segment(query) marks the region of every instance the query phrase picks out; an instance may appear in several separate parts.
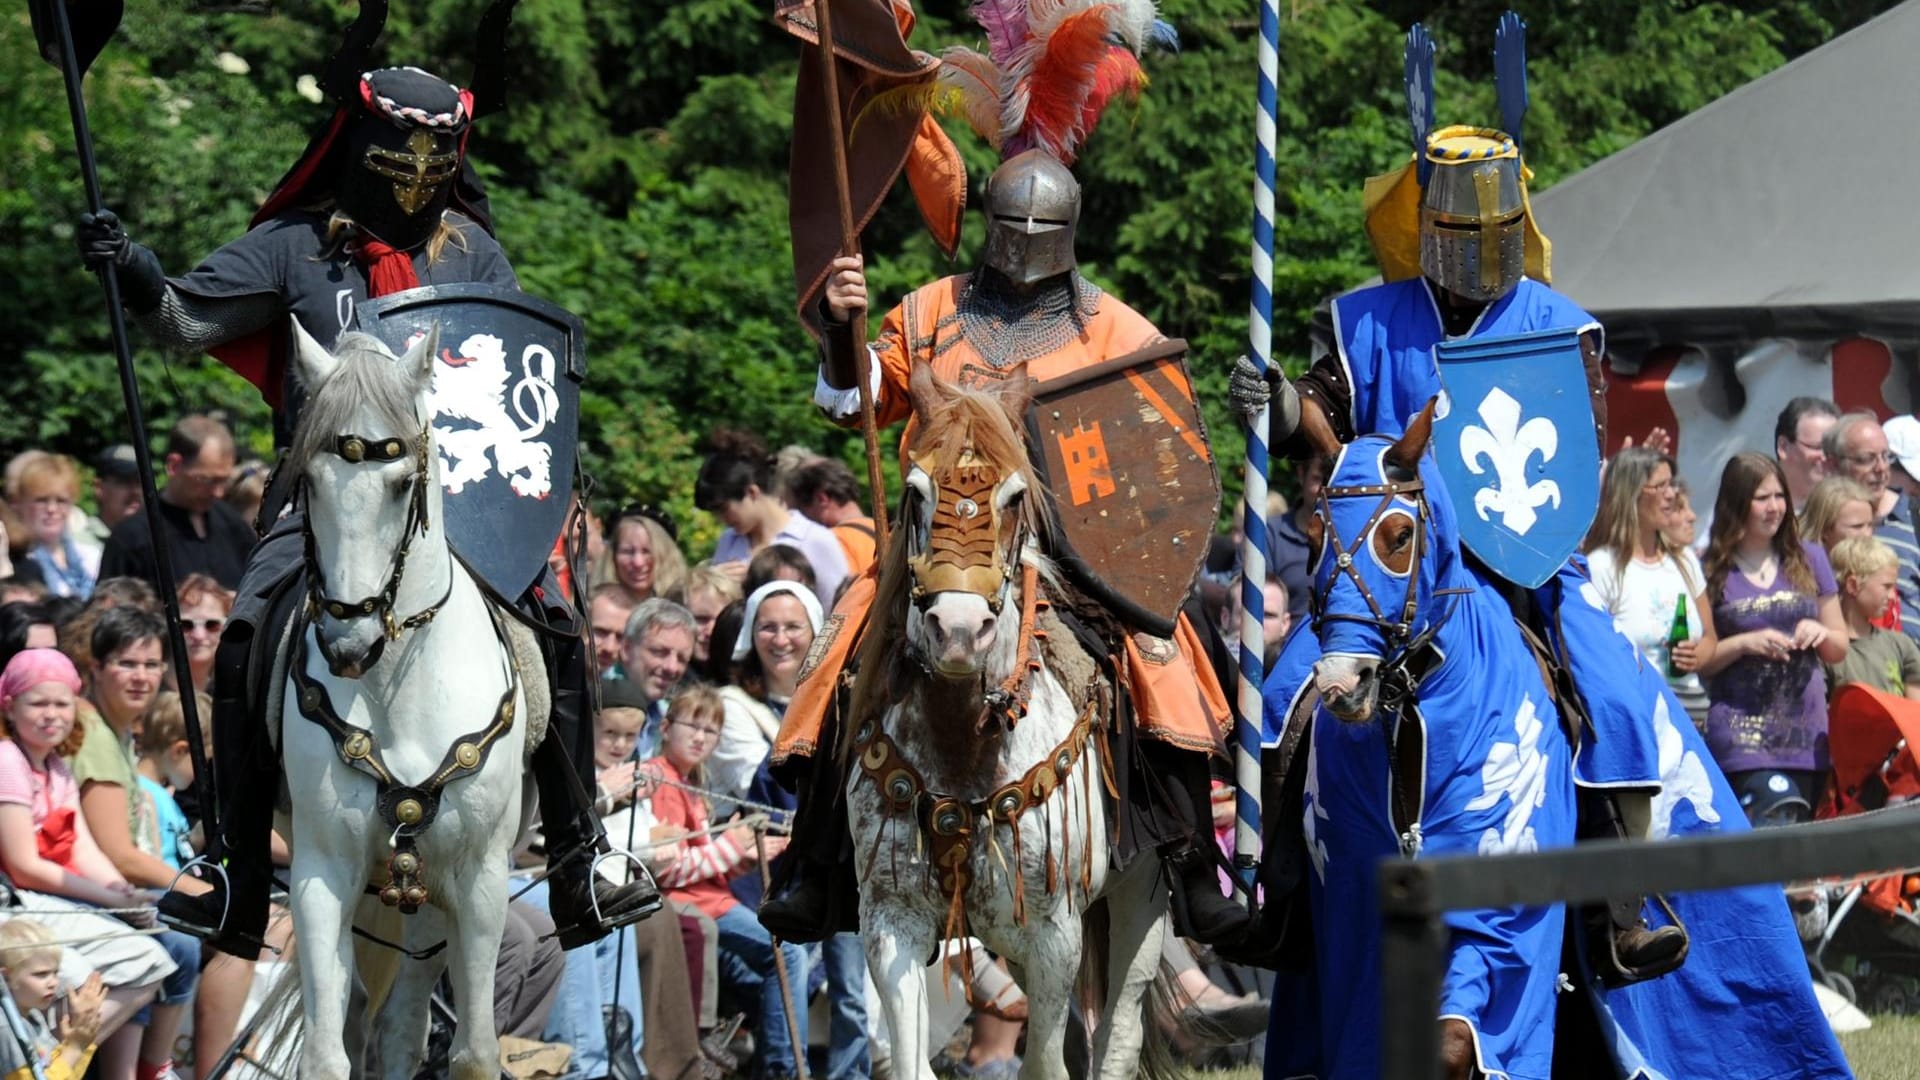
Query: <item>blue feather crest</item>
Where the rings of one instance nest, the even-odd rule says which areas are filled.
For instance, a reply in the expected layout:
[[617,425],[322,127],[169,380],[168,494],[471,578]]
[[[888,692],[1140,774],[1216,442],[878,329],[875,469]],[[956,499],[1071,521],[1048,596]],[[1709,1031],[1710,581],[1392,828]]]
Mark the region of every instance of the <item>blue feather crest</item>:
[[1180,49],[1180,40],[1177,28],[1165,20],[1155,18],[1150,27],[1146,42],[1147,48],[1176,54]]
[[1494,66],[1497,98],[1504,131],[1511,137],[1524,156],[1523,123],[1529,104],[1526,64],[1525,23],[1517,12],[1509,10],[1501,16],[1496,32],[1494,54]]
[[1431,165],[1426,158],[1428,136],[1435,126],[1434,77],[1435,44],[1423,25],[1416,23],[1407,32],[1404,59],[1404,78],[1418,182],[1424,187],[1430,174]]

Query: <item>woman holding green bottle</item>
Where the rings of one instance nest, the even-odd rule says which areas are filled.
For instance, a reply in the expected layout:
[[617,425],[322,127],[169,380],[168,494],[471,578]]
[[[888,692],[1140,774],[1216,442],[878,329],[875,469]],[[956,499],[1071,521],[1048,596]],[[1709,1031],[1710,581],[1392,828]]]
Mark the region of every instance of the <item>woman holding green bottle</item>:
[[1709,701],[1696,670],[1713,656],[1717,641],[1701,565],[1691,550],[1673,543],[1665,533],[1675,506],[1675,471],[1673,458],[1643,447],[1626,448],[1610,460],[1604,477],[1601,504],[1584,546],[1600,602],[1613,614],[1616,626],[1643,652],[1649,663],[1665,674],[1696,724],[1703,724]]

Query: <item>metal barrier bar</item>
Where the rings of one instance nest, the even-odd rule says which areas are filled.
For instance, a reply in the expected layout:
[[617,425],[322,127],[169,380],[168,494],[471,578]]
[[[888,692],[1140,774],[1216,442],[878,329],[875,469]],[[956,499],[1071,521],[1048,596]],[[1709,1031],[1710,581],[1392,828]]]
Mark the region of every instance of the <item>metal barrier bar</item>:
[[1699,891],[1868,872],[1920,864],[1920,804],[1887,809],[1837,820],[1723,835],[1644,842],[1595,842],[1520,855],[1443,857],[1419,860],[1383,859],[1377,877],[1382,923],[1382,1076],[1388,1080],[1426,1080],[1439,1074],[1437,1013],[1447,939],[1441,916],[1450,910],[1602,901],[1615,896]]

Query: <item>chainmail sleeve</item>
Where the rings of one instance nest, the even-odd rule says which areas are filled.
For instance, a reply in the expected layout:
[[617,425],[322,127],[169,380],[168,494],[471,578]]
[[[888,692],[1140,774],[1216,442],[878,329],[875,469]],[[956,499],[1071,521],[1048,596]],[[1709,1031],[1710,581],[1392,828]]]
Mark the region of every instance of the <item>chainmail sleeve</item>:
[[200,351],[223,344],[266,327],[286,313],[285,305],[278,295],[268,292],[212,297],[187,293],[169,283],[159,306],[147,314],[137,317],[138,324],[162,346],[177,351]]

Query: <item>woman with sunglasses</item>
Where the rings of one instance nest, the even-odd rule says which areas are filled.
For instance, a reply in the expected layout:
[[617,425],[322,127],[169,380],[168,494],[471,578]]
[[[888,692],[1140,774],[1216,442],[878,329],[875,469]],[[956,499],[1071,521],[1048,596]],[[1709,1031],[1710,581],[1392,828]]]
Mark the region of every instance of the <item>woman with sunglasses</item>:
[[79,494],[79,472],[72,458],[33,449],[13,458],[7,468],[6,498],[24,526],[27,546],[23,560],[44,583],[50,596],[89,598],[98,575],[102,554],[101,545],[75,526],[74,506]]
[[194,692],[202,693],[209,692],[220,639],[233,603],[233,594],[221,587],[217,581],[205,574],[196,573],[189,575],[178,584],[177,594]]
[[[1692,551],[1675,544],[1667,534],[1677,501],[1674,459],[1642,446],[1622,450],[1606,465],[1600,508],[1584,545],[1594,586],[1616,625],[1667,678],[1690,714],[1703,723],[1709,705],[1697,672],[1718,644],[1712,616],[1707,604],[1705,574]],[[1676,615],[1683,610],[1687,637],[1676,643],[1671,640]]]

